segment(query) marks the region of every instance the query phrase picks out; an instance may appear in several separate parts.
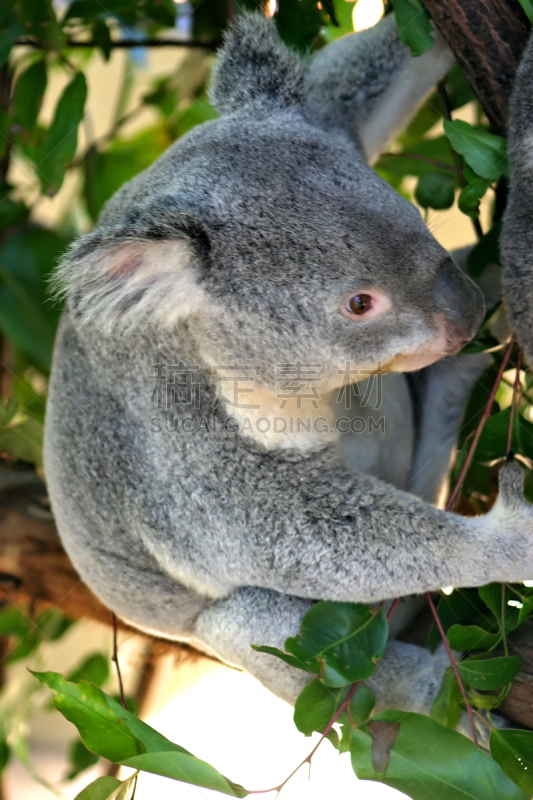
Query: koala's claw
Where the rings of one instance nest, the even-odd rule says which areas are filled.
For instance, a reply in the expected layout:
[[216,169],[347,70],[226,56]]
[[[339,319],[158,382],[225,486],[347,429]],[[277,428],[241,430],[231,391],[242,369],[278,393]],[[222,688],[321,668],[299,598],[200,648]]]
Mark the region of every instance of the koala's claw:
[[513,458],[504,465],[500,471],[499,476],[500,502],[510,511],[518,511],[522,510],[525,504],[524,493],[524,477],[521,469]]

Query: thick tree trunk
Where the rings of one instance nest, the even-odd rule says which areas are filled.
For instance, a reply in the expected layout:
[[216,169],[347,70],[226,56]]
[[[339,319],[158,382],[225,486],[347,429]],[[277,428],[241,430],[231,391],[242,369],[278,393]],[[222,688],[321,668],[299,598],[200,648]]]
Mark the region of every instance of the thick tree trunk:
[[422,0],[435,23],[448,42],[473,89],[479,98],[488,118],[496,132],[504,135],[506,130],[507,112],[513,78],[528,35],[529,22],[517,0]]

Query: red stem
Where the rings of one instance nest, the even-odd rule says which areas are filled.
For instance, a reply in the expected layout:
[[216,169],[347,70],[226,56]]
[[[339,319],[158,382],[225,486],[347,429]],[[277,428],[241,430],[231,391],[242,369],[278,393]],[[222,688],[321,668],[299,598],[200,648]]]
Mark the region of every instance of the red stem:
[[306,757],[290,774],[282,783],[269,789],[261,790],[250,790],[248,794],[253,794],[268,793],[274,791],[279,792],[305,763],[309,763],[319,747],[329,734],[333,726],[343,712],[348,706],[360,682],[357,682],[352,685],[346,698],[324,730],[320,739],[311,751]]
[[443,628],[429,591],[426,595],[429,604],[436,624],[442,639],[461,692],[462,695],[465,702],[474,744],[478,745],[477,735],[475,729],[473,718],[472,709],[468,702],[466,692],[455,661],[450,648]]
[[507,456],[509,456],[511,452],[512,434],[514,413],[517,402],[518,393],[521,388],[520,377],[520,371],[522,354],[522,350],[519,348],[517,359],[515,377],[513,385],[513,393],[510,414],[507,445]]
[[470,465],[478,442],[484,426],[490,415],[499,384],[515,343],[515,337],[513,335],[505,352],[487,402],[485,409],[476,429],[464,463],[455,486],[446,505],[446,511],[452,510],[460,491],[463,482]]
[[397,597],[393,602],[389,611],[387,615],[387,621],[389,622],[391,619],[396,610],[401,598]]

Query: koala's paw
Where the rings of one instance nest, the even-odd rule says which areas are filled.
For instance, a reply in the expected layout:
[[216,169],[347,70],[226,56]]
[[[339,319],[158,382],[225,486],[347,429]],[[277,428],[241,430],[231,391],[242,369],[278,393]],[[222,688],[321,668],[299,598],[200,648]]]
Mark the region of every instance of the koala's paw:
[[524,497],[524,479],[522,471],[516,463],[511,461],[503,466],[499,475],[499,494],[496,504],[488,515],[495,554],[502,571],[496,579],[502,582],[520,581],[533,579],[533,505],[527,503]]
[[498,502],[504,506],[508,511],[515,512],[519,512],[523,510],[527,513],[533,513],[533,507],[526,503],[524,496],[524,477],[521,469],[512,458],[501,469],[499,475],[499,495]]

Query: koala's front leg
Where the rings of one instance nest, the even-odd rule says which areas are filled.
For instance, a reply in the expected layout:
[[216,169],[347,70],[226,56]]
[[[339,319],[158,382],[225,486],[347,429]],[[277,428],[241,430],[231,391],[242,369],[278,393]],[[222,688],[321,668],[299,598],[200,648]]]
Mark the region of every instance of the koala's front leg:
[[263,474],[258,500],[249,514],[250,530],[245,544],[241,543],[242,560],[239,564],[220,561],[210,567],[226,577],[228,588],[253,585],[305,598],[360,602],[374,602],[387,598],[433,591],[445,586],[478,586],[494,581],[522,581],[533,577],[533,507],[525,503],[522,492],[522,473],[516,464],[506,465],[502,470],[500,496],[493,510],[483,517],[468,519],[430,506],[411,495],[394,489],[369,476],[349,476],[346,471],[323,459],[300,463],[296,474],[280,468],[270,475],[270,483]]

